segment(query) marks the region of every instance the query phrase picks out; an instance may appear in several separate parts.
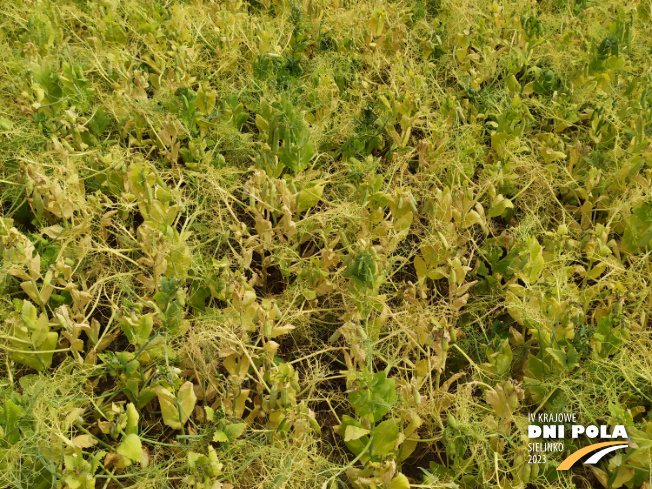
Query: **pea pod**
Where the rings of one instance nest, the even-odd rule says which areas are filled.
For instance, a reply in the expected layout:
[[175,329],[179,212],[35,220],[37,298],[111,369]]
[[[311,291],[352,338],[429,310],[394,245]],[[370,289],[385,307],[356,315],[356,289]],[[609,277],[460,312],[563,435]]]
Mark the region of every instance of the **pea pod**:
[[267,338],[271,338],[272,334],[272,322],[268,320],[265,320],[263,326],[263,332],[265,337]]
[[277,405],[278,391],[278,386],[279,385],[275,384],[271,387],[270,392],[270,398],[269,400],[271,409],[276,409]]
[[411,193],[409,195],[408,204],[411,210],[414,214],[417,214],[417,207],[416,202],[414,198]]
[[270,135],[270,145],[272,153],[272,155],[276,155],[278,151],[279,133],[279,129],[277,126]]
[[281,406],[285,408],[289,406],[288,393],[288,391],[286,387],[282,388],[280,392],[281,396]]
[[531,481],[536,480],[537,477],[539,472],[539,464],[527,464],[532,466],[531,467],[530,479]]
[[415,405],[420,405],[421,401],[420,395],[417,386],[413,386],[412,390],[413,398]]

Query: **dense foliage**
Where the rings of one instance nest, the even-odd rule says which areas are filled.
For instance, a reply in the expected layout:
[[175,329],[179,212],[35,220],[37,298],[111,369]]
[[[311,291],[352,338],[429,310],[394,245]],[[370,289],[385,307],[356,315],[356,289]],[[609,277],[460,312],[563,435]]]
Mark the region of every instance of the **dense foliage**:
[[[650,348],[652,217],[652,5],[650,0],[295,0],[7,0],[0,10],[0,320],[0,486],[8,488],[385,488],[650,487],[650,449],[652,445],[652,356]],[[590,440],[568,441],[564,452],[539,465],[527,464],[527,413],[574,411],[583,424],[626,425],[631,445],[594,465],[557,472],[562,457]]]

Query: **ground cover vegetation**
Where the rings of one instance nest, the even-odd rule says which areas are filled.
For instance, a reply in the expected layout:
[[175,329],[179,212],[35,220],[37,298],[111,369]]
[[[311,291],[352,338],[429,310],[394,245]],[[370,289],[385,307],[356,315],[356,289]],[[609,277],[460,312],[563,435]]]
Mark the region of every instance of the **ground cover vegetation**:
[[[406,488],[651,487],[652,389],[650,252],[652,248],[652,6],[649,0],[500,0],[231,0],[7,0],[0,10],[0,251],[0,486],[10,488]],[[626,425],[631,444],[593,467],[579,464],[567,473],[554,470],[561,458],[538,465],[527,464],[527,412],[575,412],[583,424]],[[565,455],[591,441],[568,440]]]

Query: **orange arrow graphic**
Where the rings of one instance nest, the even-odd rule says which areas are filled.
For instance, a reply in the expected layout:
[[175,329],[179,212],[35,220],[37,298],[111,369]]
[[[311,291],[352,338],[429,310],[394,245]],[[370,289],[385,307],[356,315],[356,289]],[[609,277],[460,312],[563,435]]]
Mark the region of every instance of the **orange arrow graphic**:
[[575,452],[565,459],[557,468],[557,470],[567,470],[571,468],[574,464],[576,462],[585,455],[600,448],[619,444],[623,444],[623,441],[614,441],[612,442],[605,442],[593,444],[583,448]]

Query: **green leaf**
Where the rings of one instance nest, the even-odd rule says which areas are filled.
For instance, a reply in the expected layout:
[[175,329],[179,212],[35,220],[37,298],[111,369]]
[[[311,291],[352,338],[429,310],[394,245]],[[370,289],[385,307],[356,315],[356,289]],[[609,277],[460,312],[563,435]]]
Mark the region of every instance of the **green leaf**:
[[13,126],[12,122],[8,119],[4,117],[0,116],[0,130],[7,131],[8,131],[12,130]]
[[169,295],[166,292],[160,291],[156,293],[155,293],[153,297],[154,301],[158,304],[161,309],[165,310],[170,299]]
[[14,361],[28,366],[38,371],[42,371],[47,369],[51,366],[53,355],[58,343],[58,334],[55,332],[48,332],[37,344],[37,349],[35,350],[31,348],[25,350],[25,352],[12,352],[9,357]]
[[638,4],[636,8],[638,17],[641,21],[646,23],[650,21],[651,17],[651,3],[647,0],[646,1],[642,1]]
[[4,431],[5,440],[10,444],[16,444],[20,439],[20,433],[18,428],[18,424],[22,414],[23,409],[8,398],[4,404],[4,408],[0,407],[0,425]]
[[638,207],[632,209],[632,215],[626,223],[626,227],[623,236],[622,243],[626,250],[632,253],[639,253],[645,249],[649,245],[652,240],[652,204],[645,203]]
[[520,84],[514,75],[513,75],[507,79],[507,88],[510,94],[511,95],[513,96],[521,93],[521,86]]
[[381,419],[384,415],[388,413],[396,400],[396,396],[395,383],[394,379],[387,379],[385,371],[379,371],[368,379],[362,377],[359,381],[358,389],[350,393],[349,398],[357,413],[361,417],[372,416],[374,421]]
[[546,350],[559,365],[565,370],[567,366],[566,357],[565,353],[561,350],[550,348],[546,348]]
[[569,344],[568,351],[566,352],[566,356],[567,366],[569,367],[573,367],[578,363],[580,359],[580,355],[578,351],[576,350],[574,346],[570,345]]
[[230,441],[232,441],[242,435],[246,428],[246,423],[235,423],[233,424],[229,424],[224,428],[224,432]]
[[391,418],[377,425],[371,432],[372,439],[371,448],[371,454],[374,456],[386,456],[393,452],[399,436],[399,421],[395,418]]
[[511,139],[511,135],[501,132],[497,132],[491,135],[491,146],[500,158],[502,158],[506,155],[505,148],[507,142]]
[[215,106],[216,98],[216,92],[211,90],[207,92],[205,89],[200,89],[197,94],[197,98],[195,102],[197,109],[201,112],[206,116],[211,114]]
[[132,433],[132,434],[127,435],[117,449],[117,453],[133,461],[138,461],[141,459],[142,445],[141,441],[137,435]]
[[179,335],[181,332],[182,316],[182,312],[179,306],[176,301],[169,304],[165,312],[164,326],[167,333],[173,336]]
[[110,22],[107,26],[107,38],[119,44],[124,46],[127,42],[128,39],[126,31],[123,26],[115,22]]
[[214,448],[210,445],[208,447],[208,456],[196,452],[190,451],[188,454],[188,466],[192,469],[199,469],[205,476],[214,477],[221,473],[222,464],[220,464]]
[[191,451],[189,452],[188,453],[188,466],[193,469],[196,468],[199,463],[206,464],[208,460],[206,456],[196,452],[192,451]]
[[541,381],[545,379],[546,373],[543,361],[537,357],[530,354],[528,357],[528,361],[526,367],[525,374],[535,379]]
[[101,107],[97,109],[97,110],[91,119],[87,123],[86,125],[90,131],[94,136],[99,137],[106,129],[112,120],[107,116],[105,110]]
[[344,273],[344,277],[352,279],[356,287],[363,290],[373,288],[375,283],[376,265],[374,259],[370,252],[366,250],[361,250],[354,258]]

